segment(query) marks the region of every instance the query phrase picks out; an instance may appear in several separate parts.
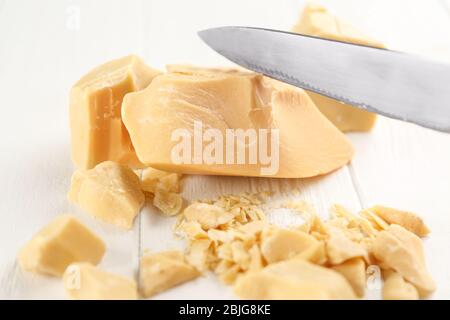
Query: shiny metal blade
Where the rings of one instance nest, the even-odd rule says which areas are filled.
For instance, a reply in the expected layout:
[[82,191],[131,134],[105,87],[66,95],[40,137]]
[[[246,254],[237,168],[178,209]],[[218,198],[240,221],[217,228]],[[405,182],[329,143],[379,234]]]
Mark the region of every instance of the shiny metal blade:
[[450,65],[443,64],[412,55],[393,51],[352,44],[273,30],[244,27],[221,27],[202,31],[198,34],[210,47],[230,60],[246,68],[288,83],[388,117],[410,122],[439,131],[450,132]]

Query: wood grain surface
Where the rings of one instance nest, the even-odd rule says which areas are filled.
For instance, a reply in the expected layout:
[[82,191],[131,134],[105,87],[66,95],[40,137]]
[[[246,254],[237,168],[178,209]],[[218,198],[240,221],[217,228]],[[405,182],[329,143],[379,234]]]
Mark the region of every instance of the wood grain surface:
[[[73,168],[70,157],[68,118],[68,93],[72,84],[89,69],[105,61],[132,53],[143,56],[149,65],[162,69],[167,63],[187,63],[205,65],[230,65],[227,61],[206,47],[197,37],[196,32],[209,27],[225,25],[247,25],[287,30],[294,24],[305,1],[241,0],[177,0],[127,0],[46,0],[40,1],[0,0],[0,85],[2,120],[0,127],[0,211],[0,298],[47,299],[64,299],[64,293],[60,279],[25,274],[17,266],[15,258],[19,248],[39,229],[57,215],[64,212],[72,213],[98,232],[107,244],[108,250],[101,265],[103,269],[132,277],[137,275],[139,256],[145,249],[158,250],[183,247],[183,243],[173,237],[172,230],[174,219],[162,218],[150,204],[144,208],[131,231],[125,232],[96,221],[68,202],[66,197]],[[412,125],[380,117],[374,132],[349,134],[357,152],[351,164],[323,177],[300,180],[189,176],[185,179],[183,195],[189,200],[214,197],[220,194],[248,191],[273,191],[282,196],[305,199],[313,204],[325,218],[330,204],[339,203],[354,211],[375,204],[382,204],[414,211],[423,216],[433,232],[425,242],[428,265],[439,286],[433,298],[450,299],[450,289],[450,135],[435,132]],[[422,55],[450,63],[450,0],[423,1],[419,0],[329,0],[320,2],[367,33],[384,42],[390,48]],[[206,276],[154,297],[162,299],[234,299],[231,291],[212,276]],[[378,298],[379,292],[368,293],[368,298]]]

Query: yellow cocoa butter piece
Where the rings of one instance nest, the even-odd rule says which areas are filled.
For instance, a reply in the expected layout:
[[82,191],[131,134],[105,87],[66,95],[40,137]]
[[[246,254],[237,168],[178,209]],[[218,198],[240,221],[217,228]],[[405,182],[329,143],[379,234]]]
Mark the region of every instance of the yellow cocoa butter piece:
[[356,295],[361,298],[364,297],[365,290],[366,286],[366,266],[365,261],[361,258],[356,258],[354,259],[348,260],[338,265],[333,266],[332,269],[338,272],[344,276],[348,281],[352,287]]
[[[368,37],[334,16],[324,8],[318,5],[312,4],[308,4],[304,9],[297,24],[292,29],[293,32],[312,36],[370,46],[384,48],[383,44]],[[321,112],[343,132],[352,131],[368,131],[372,129],[376,120],[376,114],[349,105],[316,93],[308,91],[308,94]]]
[[141,292],[144,297],[149,297],[161,292],[198,277],[200,274],[196,269],[185,261],[183,253],[180,251],[173,250],[154,254],[150,253],[145,254],[141,259],[140,266],[140,288]]
[[150,167],[142,170],[141,184],[142,190],[146,192],[155,193],[157,189],[163,190],[169,192],[175,192],[175,193],[180,191],[180,175],[175,173],[165,172],[167,171],[158,170]]
[[74,300],[134,300],[138,298],[137,289],[135,281],[122,276],[103,271],[89,263],[75,263],[68,266],[63,277],[64,285],[67,295]]
[[81,169],[89,169],[104,161],[109,160],[132,166],[142,166],[138,160],[126,129],[122,122],[121,116],[122,100],[127,93],[138,91],[147,87],[156,75],[160,74],[160,72],[150,68],[138,57],[132,55],[108,62],[94,69],[80,79],[73,87],[70,94],[70,116],[71,138],[72,158],[76,166]]
[[417,289],[410,283],[406,282],[402,276],[398,273],[392,270],[388,270],[383,272],[383,276],[384,280],[382,292],[383,299],[388,300],[419,300],[419,295]]
[[199,223],[203,229],[207,230],[216,228],[231,221],[235,216],[231,213],[226,211],[222,208],[216,205],[209,204],[205,203],[194,203],[184,209],[183,214],[187,221],[194,221]]
[[68,196],[71,201],[78,204],[83,209],[95,217],[105,222],[127,229],[131,228],[134,220],[145,200],[145,196],[141,190],[139,178],[130,168],[111,161],[106,161],[89,170],[80,170],[75,172],[72,177],[71,187]]
[[348,260],[355,258],[363,258],[367,259],[368,254],[365,248],[361,245],[350,240],[345,234],[342,230],[335,228],[328,228],[331,229],[328,231],[329,235],[328,239],[326,241],[326,248],[328,260],[331,264],[335,265],[340,264]]
[[392,269],[398,273],[406,280],[415,286],[418,290],[421,297],[425,297],[431,293],[436,289],[436,285],[426,267],[425,258],[423,247],[422,240],[413,233],[398,225],[392,224],[385,230],[378,233],[373,243],[372,251],[376,259],[386,268]]
[[[196,69],[188,68],[182,72],[172,72],[156,77],[146,89],[138,92],[127,94],[123,101],[122,118],[127,128],[139,159],[146,165],[171,172],[216,175],[253,176],[266,176],[292,178],[309,177],[327,173],[344,165],[352,158],[353,148],[345,136],[330,123],[318,110],[305,91],[253,73],[210,69]],[[254,152],[256,146],[267,148],[269,159],[263,159]],[[234,154],[227,152],[226,147],[235,149]],[[202,133],[200,139],[196,138],[195,132]],[[227,133],[231,133],[231,138],[227,140]],[[208,139],[209,134],[213,134],[214,138]],[[259,135],[265,129],[266,135]],[[225,155],[230,156],[229,160],[225,159]],[[200,155],[194,150],[201,150]]]
[[292,259],[270,265],[258,272],[251,272],[239,277],[234,287],[234,292],[240,297],[244,299],[350,299],[355,299],[356,297],[351,286],[343,276],[334,270],[315,265],[308,262],[297,259]]
[[68,215],[62,215],[57,217],[49,224],[42,229],[20,250],[18,257],[19,264],[23,270],[30,271],[36,273],[61,276],[68,265],[74,262],[89,262],[96,265],[103,257],[105,250],[105,244],[99,237],[72,216]]
[[414,213],[378,205],[368,209],[366,209],[372,212],[379,217],[389,224],[395,224],[400,225],[420,237],[425,237],[430,233],[430,229],[426,225],[421,217],[420,217]]
[[285,229],[280,229],[276,228],[275,230],[269,232],[269,234],[264,236],[261,243],[261,253],[268,263],[273,263],[292,258],[306,252],[311,249],[317,247],[319,241],[307,233],[300,231]]
[[164,215],[168,216],[172,216],[177,215],[181,211],[183,204],[183,199],[180,194],[166,191],[161,189],[156,189],[155,195],[153,199],[153,203]]

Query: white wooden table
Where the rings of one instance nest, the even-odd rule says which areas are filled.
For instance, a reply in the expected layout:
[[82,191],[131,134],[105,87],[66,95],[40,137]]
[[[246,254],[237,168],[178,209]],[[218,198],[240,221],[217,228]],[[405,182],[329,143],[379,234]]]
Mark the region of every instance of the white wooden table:
[[[41,0],[0,0],[0,104],[2,119],[0,127],[0,298],[65,298],[60,279],[22,274],[15,261],[16,252],[36,231],[58,214],[72,212],[97,231],[106,240],[108,251],[100,266],[106,270],[135,277],[140,253],[145,249],[158,250],[183,246],[181,242],[173,238],[171,228],[174,220],[160,217],[152,207],[145,208],[129,233],[95,221],[67,201],[66,197],[73,168],[70,158],[68,118],[68,92],[72,84],[84,73],[99,63],[131,53],[142,55],[151,66],[162,68],[167,63],[190,63],[204,65],[225,65],[230,64],[205,46],[196,35],[196,30],[223,25],[249,25],[289,30],[296,20],[305,1],[243,0],[156,0],[152,1],[136,0]],[[187,177],[184,193],[187,199],[205,198],[220,194],[270,189],[285,195],[294,195],[312,202],[325,218],[331,203],[340,203],[354,211],[373,204],[382,204],[415,211],[423,216],[433,231],[426,243],[428,265],[438,284],[434,298],[450,299],[450,136],[389,119],[380,119],[373,133],[349,134],[356,148],[356,155],[351,164],[325,177],[301,180],[280,180],[216,177]],[[358,27],[387,44],[391,48],[420,54],[450,62],[450,0],[396,0],[330,0],[321,2]],[[207,276],[156,296],[161,299],[234,298],[229,289],[212,277]]]

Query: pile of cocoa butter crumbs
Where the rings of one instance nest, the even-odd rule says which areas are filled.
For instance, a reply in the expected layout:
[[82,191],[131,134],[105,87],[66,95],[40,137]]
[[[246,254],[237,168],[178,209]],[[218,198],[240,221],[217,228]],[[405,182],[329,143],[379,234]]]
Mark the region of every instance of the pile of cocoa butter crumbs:
[[[239,297],[249,299],[348,299],[361,298],[365,296],[369,273],[378,270],[383,279],[382,295],[384,299],[417,299],[426,297],[435,290],[435,284],[426,268],[422,240],[430,231],[420,217],[413,213],[381,206],[376,206],[363,210],[356,215],[339,205],[332,205],[328,220],[322,220],[311,205],[303,201],[282,201],[273,206],[268,202],[270,198],[268,193],[221,196],[214,200],[197,201],[186,207],[178,217],[174,230],[176,236],[186,240],[185,260],[201,272],[212,271],[225,283],[233,286],[234,291]],[[304,222],[280,227],[268,221],[264,209],[284,208],[301,217]]]

